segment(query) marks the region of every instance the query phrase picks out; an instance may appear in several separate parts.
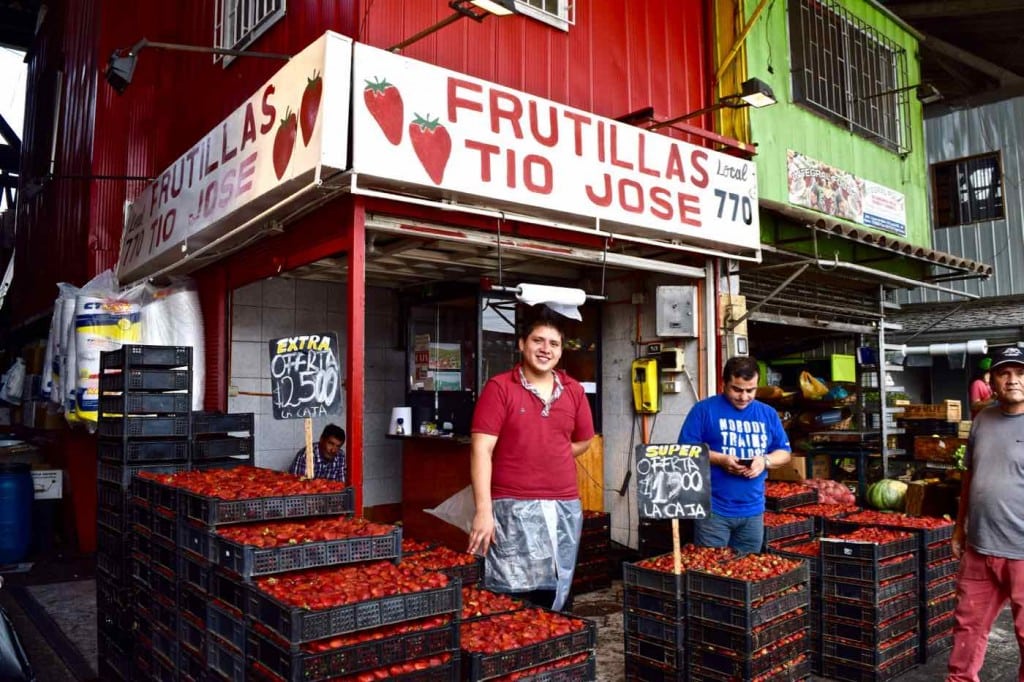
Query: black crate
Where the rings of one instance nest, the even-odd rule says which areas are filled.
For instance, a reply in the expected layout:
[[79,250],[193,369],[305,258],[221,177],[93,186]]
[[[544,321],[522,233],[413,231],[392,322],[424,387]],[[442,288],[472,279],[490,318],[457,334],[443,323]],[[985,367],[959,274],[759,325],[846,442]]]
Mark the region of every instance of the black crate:
[[241,615],[230,608],[215,600],[207,603],[207,614],[206,621],[208,633],[217,637],[230,644],[239,651],[246,651],[246,642],[248,631],[247,622]]
[[233,682],[246,682],[246,656],[244,652],[236,649],[228,643],[213,635],[207,635],[207,664],[209,668],[223,679]]
[[151,570],[149,562],[134,554],[129,560],[128,574],[136,587],[149,589],[151,585]]
[[179,605],[183,619],[186,619],[199,626],[205,628],[206,606],[209,600],[208,595],[202,592],[193,586],[186,584],[180,586],[179,593]]
[[[241,544],[220,536],[214,531],[211,537],[211,556],[216,564],[246,579],[259,576],[289,571],[373,560],[401,558],[401,528],[396,526],[386,535],[358,537],[264,548]],[[475,563],[469,566],[476,568],[476,579],[479,579],[479,566]]]
[[772,651],[754,656],[701,649],[690,650],[688,657],[691,679],[713,679],[720,676],[747,680],[766,673],[776,666],[795,659],[802,655],[806,656],[810,646],[806,631],[803,636]]
[[[598,578],[606,579],[610,579],[610,562],[607,553],[598,558],[582,561],[578,560],[573,573],[573,582],[583,582]],[[464,578],[463,584],[467,584]]]
[[604,576],[582,577],[580,578],[574,577],[571,588],[572,595],[580,595],[603,590],[610,588],[612,584],[612,579],[606,575]]
[[879,624],[863,623],[852,623],[838,619],[822,618],[822,635],[833,640],[842,640],[858,646],[873,647],[883,642],[917,627],[919,622],[919,616],[918,609],[912,608],[894,619],[887,620]]
[[878,668],[862,664],[853,664],[842,658],[832,658],[823,656],[821,660],[821,672],[824,677],[835,680],[843,680],[847,682],[887,682],[895,679],[918,664],[918,658],[914,651],[908,651],[902,655],[892,659],[885,666]]
[[882,581],[916,572],[918,567],[918,557],[914,552],[883,560],[869,559],[851,559],[835,557],[827,557],[823,559],[824,579],[839,581],[853,581],[859,583],[871,583],[876,584]]
[[922,606],[922,621],[926,623],[944,615],[951,613],[955,610],[957,599],[955,592],[953,593],[948,593],[927,601]]
[[173,573],[180,577],[179,570],[178,551],[175,544],[167,539],[156,536],[150,537],[149,557],[151,565],[160,567],[167,572]]
[[659,643],[667,646],[684,647],[686,639],[686,623],[685,618],[675,619],[660,618],[636,612],[625,611],[623,615],[623,630],[625,635],[648,640],[655,640]]
[[136,474],[145,471],[156,473],[173,473],[186,470],[188,466],[186,462],[144,465],[122,465],[101,461],[97,465],[97,480],[119,486],[126,491],[133,490],[132,486],[133,478]]
[[815,522],[813,517],[804,517],[799,520],[776,526],[764,525],[764,546],[767,547],[768,543],[778,543],[788,539],[805,538],[809,539],[815,531]]
[[838,619],[857,624],[864,624],[869,628],[891,619],[897,617],[907,609],[907,599],[903,594],[878,604],[829,600],[822,600],[822,613],[823,617]]
[[920,631],[921,641],[926,642],[952,631],[956,623],[953,611],[948,613],[938,616],[929,621],[923,622]]
[[924,646],[921,647],[921,663],[925,663],[942,653],[953,647],[954,637],[952,631],[946,633],[942,633],[934,639],[930,641]]
[[717,647],[732,651],[738,654],[754,652],[785,637],[810,627],[810,617],[808,612],[799,613],[795,611],[772,622],[759,631],[747,630],[738,631],[734,629],[719,627],[717,623],[694,619],[689,625],[688,643],[693,650],[703,647]]
[[868,646],[856,646],[845,641],[833,640],[827,637],[823,637],[822,644],[822,654],[825,660],[829,660],[871,666],[877,669],[883,668],[886,663],[905,656],[909,651],[916,662],[918,654],[917,648],[920,640],[918,634],[915,634],[895,642],[891,640]]
[[[153,508],[159,508],[171,513],[178,514],[178,488],[165,484],[147,476],[140,476],[133,477],[132,484],[132,490],[135,496]],[[161,471],[155,468],[153,473],[166,473],[171,474],[190,469],[188,465],[173,464],[176,470]]]
[[652,615],[660,618],[679,619],[685,617],[686,607],[685,599],[666,596],[664,593],[650,591],[640,588],[625,587],[623,591],[623,598],[624,610],[640,612],[644,615]]
[[152,534],[172,543],[178,543],[178,521],[177,517],[166,513],[160,509],[153,509],[150,515],[150,530]]
[[[176,668],[179,646],[177,636],[177,623],[175,623],[175,628],[173,632],[168,632],[161,626],[157,626],[152,629],[151,635],[151,639],[155,652],[164,656],[168,661],[173,662],[171,666],[172,671]],[[176,681],[176,677],[171,677],[171,679]]]
[[127,533],[114,529],[102,524],[97,524],[97,531],[96,545],[97,551],[118,558],[127,557],[130,550],[129,538]]
[[212,563],[217,559],[217,553],[211,528],[188,521],[179,519],[178,536],[179,547],[186,552],[191,553],[207,562]]
[[624,640],[625,656],[643,659],[659,665],[675,668],[685,667],[686,655],[685,647],[662,643],[626,634]]
[[686,571],[686,586],[688,599],[711,598],[750,606],[761,600],[767,599],[797,585],[807,585],[809,578],[809,569],[806,562],[802,562],[797,567],[783,574],[757,581],[743,580],[696,570]]
[[206,630],[203,626],[191,619],[183,615],[179,618],[178,631],[178,636],[182,654],[188,653],[193,656],[201,657],[205,660]]
[[689,682],[690,677],[685,668],[681,669],[659,666],[644,659],[625,656],[625,679],[630,682]]
[[887,585],[879,586],[862,583],[845,582],[837,579],[827,579],[823,580],[822,595],[824,601],[834,598],[870,604],[877,604],[894,598],[900,595],[908,595],[912,599],[917,599],[918,581],[916,574],[910,574],[906,576],[895,579]]
[[178,603],[179,585],[175,575],[169,573],[157,567],[151,567],[150,574],[150,585],[154,596],[161,598],[170,603]]
[[189,455],[189,441],[182,439],[147,440],[110,440],[101,438],[98,443],[98,457],[102,460],[115,463],[134,463],[145,462],[149,463],[162,461],[171,462],[187,462]]
[[591,654],[583,661],[569,665],[565,665],[549,670],[533,674],[527,671],[518,678],[519,682],[589,682],[596,679],[596,654]]
[[808,491],[799,493],[785,497],[765,497],[765,509],[768,511],[783,511],[807,504],[814,504],[818,502],[818,492],[810,488]]
[[100,353],[100,369],[105,370],[137,368],[165,368],[192,367],[192,348],[188,346],[170,346],[127,344],[117,350]]
[[137,368],[119,372],[104,372],[99,377],[99,389],[101,393],[132,391],[186,391],[192,388],[191,371],[187,369],[165,369]]
[[733,604],[712,600],[690,598],[688,602],[688,617],[716,622],[722,627],[731,627],[747,630],[767,623],[773,619],[800,608],[809,609],[810,591],[805,587],[795,592],[778,596],[765,600],[755,607],[739,604]]
[[254,588],[248,592],[248,608],[243,611],[291,643],[302,643],[364,629],[378,627],[402,621],[461,611],[461,585],[457,579],[451,579],[448,586],[416,593],[402,594],[315,611],[286,605],[269,595]]
[[192,436],[200,436],[214,434],[236,433],[245,432],[254,433],[254,413],[248,413],[192,412],[191,418]]
[[574,617],[585,622],[585,627],[581,630],[523,647],[490,654],[485,654],[470,652],[465,657],[463,671],[469,673],[469,680],[485,680],[538,666],[545,663],[592,650],[596,647],[596,625],[590,621]]
[[609,512],[601,512],[600,515],[584,515],[582,526],[582,533],[595,530],[606,530],[610,531],[611,516]]
[[925,584],[923,595],[924,602],[929,602],[949,594],[955,593],[958,579],[957,575],[954,574]]
[[[216,460],[231,458],[246,458],[246,462],[254,458],[254,437],[223,436],[211,438],[197,438],[193,440],[191,455],[194,461]],[[241,466],[245,461],[238,461]]]
[[822,556],[826,561],[830,558],[857,559],[880,561],[897,555],[916,552],[918,545],[914,537],[910,537],[893,541],[885,544],[847,540],[842,540],[824,536],[821,540]]
[[951,576],[955,576],[958,572],[960,563],[958,559],[951,557],[947,559],[942,559],[928,563],[925,568],[925,574],[922,578],[925,585],[942,582]]
[[182,489],[178,491],[179,507],[184,517],[208,526],[234,523],[315,516],[327,516],[352,512],[354,505],[353,491],[350,487],[335,493],[326,493],[228,500],[199,495]]
[[251,628],[247,636],[248,653],[250,658],[288,682],[303,682],[307,680],[322,680],[345,676],[361,671],[450,652],[457,653],[459,643],[458,622],[453,618],[449,623],[433,628],[358,643],[323,652],[311,653],[283,646],[279,641]]
[[794,541],[791,543],[772,543],[767,548],[767,553],[776,554],[793,560],[806,562],[808,568],[808,572],[812,585],[820,585],[820,579],[823,574],[822,559],[819,552],[819,556],[809,556],[805,554],[789,551],[790,544],[801,544],[810,540]]
[[214,568],[209,575],[209,596],[222,602],[244,615],[253,615],[249,613],[251,599],[250,586],[237,578],[220,569]]
[[207,666],[206,659],[205,642],[202,650],[199,654],[187,648],[185,642],[181,642],[181,646],[179,654],[179,682],[205,682]]
[[190,421],[188,415],[176,415],[174,416],[128,416],[103,418],[99,420],[97,426],[97,432],[100,437],[111,438],[155,438],[159,437],[176,438],[188,438],[190,434]]
[[182,393],[143,393],[129,392],[118,395],[104,395],[99,398],[99,419],[117,419],[125,415],[187,414],[191,411],[192,397],[190,392]]
[[925,565],[950,558],[953,556],[951,540],[941,540],[925,545],[922,561]]
[[623,581],[625,589],[638,588],[667,595],[676,600],[684,600],[686,595],[686,588],[685,571],[677,575],[643,567],[632,563],[623,563]]
[[209,562],[187,551],[180,551],[177,558],[179,579],[190,585],[201,592],[206,593],[210,591],[210,579],[213,569]]

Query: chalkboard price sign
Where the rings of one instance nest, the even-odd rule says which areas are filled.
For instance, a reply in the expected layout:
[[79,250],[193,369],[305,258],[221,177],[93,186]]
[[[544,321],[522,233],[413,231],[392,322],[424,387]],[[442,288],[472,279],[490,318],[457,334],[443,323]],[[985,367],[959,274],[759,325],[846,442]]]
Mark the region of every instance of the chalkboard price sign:
[[279,338],[269,341],[271,386],[273,415],[275,419],[301,419],[340,413],[340,368],[338,360],[338,336],[332,332],[319,333]]
[[683,444],[642,444],[636,447],[635,475],[638,495],[639,514],[641,518],[660,519],[701,519],[710,515],[710,468],[708,451],[705,445]]

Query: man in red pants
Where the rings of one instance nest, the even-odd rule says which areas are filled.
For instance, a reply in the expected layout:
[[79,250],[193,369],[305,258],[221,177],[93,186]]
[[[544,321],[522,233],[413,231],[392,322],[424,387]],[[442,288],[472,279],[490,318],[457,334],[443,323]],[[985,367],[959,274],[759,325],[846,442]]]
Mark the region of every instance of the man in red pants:
[[998,403],[979,412],[973,423],[966,456],[958,514],[952,540],[954,555],[961,559],[955,615],[954,644],[949,660],[947,682],[976,682],[983,663],[991,626],[1006,602],[1010,601],[1016,635],[1023,657],[1018,679],[1024,681],[1024,493],[1024,349],[1012,346],[993,351],[990,371],[992,387]]

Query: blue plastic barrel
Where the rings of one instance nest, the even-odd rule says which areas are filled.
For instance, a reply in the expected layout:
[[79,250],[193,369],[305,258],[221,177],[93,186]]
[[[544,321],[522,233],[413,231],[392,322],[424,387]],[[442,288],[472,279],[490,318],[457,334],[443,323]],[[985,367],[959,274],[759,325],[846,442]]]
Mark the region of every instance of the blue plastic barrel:
[[0,463],[0,564],[8,564],[22,561],[27,555],[31,537],[31,516],[34,493],[30,465],[21,463]]

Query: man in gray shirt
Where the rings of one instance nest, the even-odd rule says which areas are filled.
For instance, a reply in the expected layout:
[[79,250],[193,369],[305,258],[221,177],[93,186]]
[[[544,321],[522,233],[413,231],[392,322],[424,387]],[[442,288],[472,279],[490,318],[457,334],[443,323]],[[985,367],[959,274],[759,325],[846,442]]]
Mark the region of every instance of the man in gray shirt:
[[961,559],[955,615],[954,644],[949,660],[947,682],[976,682],[984,660],[989,633],[993,622],[1008,600],[1012,605],[1017,640],[1022,651],[1019,679],[1024,680],[1024,349],[1011,346],[993,350],[990,381],[998,404],[985,408],[975,417],[968,445],[958,513],[952,541],[954,555]]

